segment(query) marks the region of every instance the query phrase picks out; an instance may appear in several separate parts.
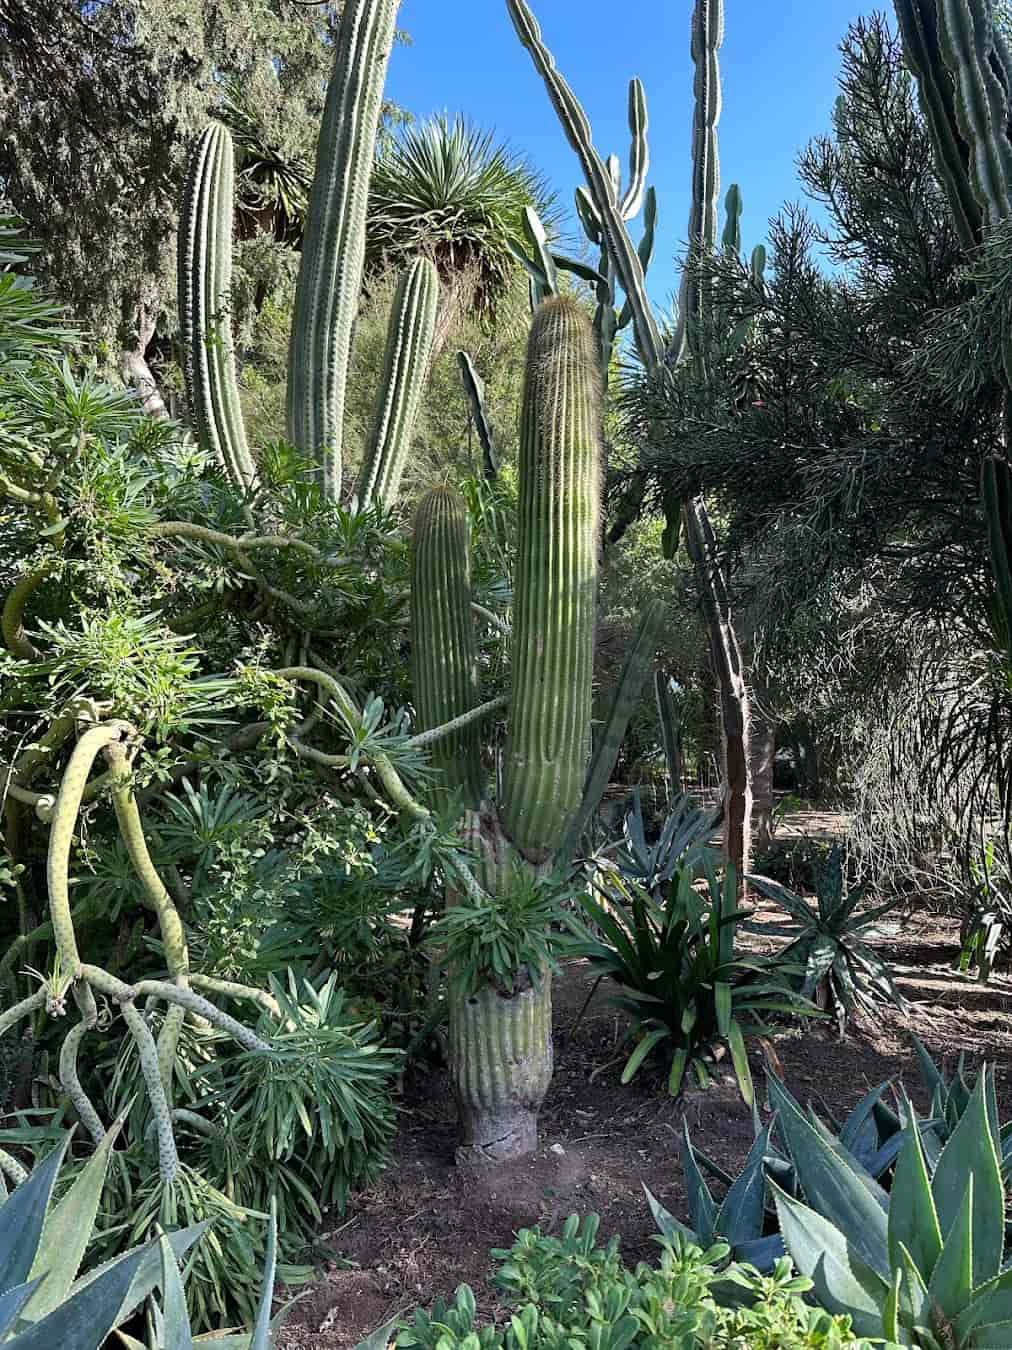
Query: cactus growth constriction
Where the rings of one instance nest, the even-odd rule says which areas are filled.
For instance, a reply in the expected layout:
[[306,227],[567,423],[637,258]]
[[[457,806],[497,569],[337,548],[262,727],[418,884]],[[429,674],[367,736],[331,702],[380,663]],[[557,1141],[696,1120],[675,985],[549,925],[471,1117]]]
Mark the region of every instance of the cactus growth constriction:
[[[467,507],[458,493],[446,488],[435,488],[425,495],[416,513],[412,565],[412,680],[419,729],[440,727],[478,704],[477,650],[470,604],[469,548],[470,531]],[[477,728],[474,723],[437,741],[430,750],[433,765],[440,770],[445,788],[460,794],[463,805],[476,810],[482,798],[482,778]]]
[[363,460],[357,492],[360,505],[366,505],[376,498],[389,507],[396,500],[411,441],[412,430],[427,377],[434,333],[439,289],[438,273],[430,258],[420,257],[403,273],[398,283],[390,317],[383,372],[377,399],[373,425]]
[[577,301],[561,295],[546,300],[534,317],[527,354],[519,465],[519,529],[510,735],[505,758],[502,821],[507,835],[527,858],[540,862],[556,851],[581,800],[586,767],[592,692],[593,656],[598,558],[601,465],[599,375],[590,327]]
[[230,313],[231,291],[234,175],[234,158],[231,135],[222,124],[213,123],[204,130],[190,162],[181,209],[178,242],[178,303],[187,395],[196,434],[200,445],[215,454],[236,486],[246,491],[256,483],[256,472],[243,425],[236,375]]
[[329,501],[339,498],[342,478],[343,426],[348,362],[364,264],[369,180],[374,155],[387,61],[393,40],[398,0],[346,0],[335,45],[335,60],[322,121],[297,288],[289,353],[287,417],[289,439],[318,462],[324,495]]

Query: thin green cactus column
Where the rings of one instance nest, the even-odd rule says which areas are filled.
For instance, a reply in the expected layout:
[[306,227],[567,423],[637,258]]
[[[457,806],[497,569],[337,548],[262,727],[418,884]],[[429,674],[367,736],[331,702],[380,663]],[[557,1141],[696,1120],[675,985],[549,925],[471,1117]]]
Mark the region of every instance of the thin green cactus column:
[[188,402],[198,442],[218,457],[234,485],[245,491],[255,486],[257,475],[245,433],[237,384],[230,312],[231,293],[234,177],[234,156],[230,133],[222,124],[211,123],[200,136],[189,164],[180,214],[178,241],[178,304]]
[[393,40],[398,0],[346,0],[335,45],[335,60],[322,121],[297,288],[289,352],[287,415],[289,439],[318,462],[324,497],[337,501],[341,492],[344,407],[350,351],[364,265],[369,181],[375,148],[387,61]]

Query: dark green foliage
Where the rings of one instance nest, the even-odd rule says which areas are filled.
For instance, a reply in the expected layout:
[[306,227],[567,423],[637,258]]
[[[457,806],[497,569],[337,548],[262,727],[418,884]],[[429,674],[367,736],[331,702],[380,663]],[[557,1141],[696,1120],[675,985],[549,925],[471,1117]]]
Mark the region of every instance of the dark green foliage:
[[861,908],[867,887],[847,884],[842,846],[835,844],[817,876],[815,904],[766,877],[749,876],[749,885],[782,907],[794,922],[788,927],[748,924],[751,930],[791,938],[783,957],[797,963],[804,971],[801,983],[801,995],[834,1012],[841,1034],[848,1017],[858,1012],[874,1016],[879,1002],[888,1001],[903,1007],[886,962],[864,940],[876,933],[875,924],[896,904],[892,900],[870,910]]

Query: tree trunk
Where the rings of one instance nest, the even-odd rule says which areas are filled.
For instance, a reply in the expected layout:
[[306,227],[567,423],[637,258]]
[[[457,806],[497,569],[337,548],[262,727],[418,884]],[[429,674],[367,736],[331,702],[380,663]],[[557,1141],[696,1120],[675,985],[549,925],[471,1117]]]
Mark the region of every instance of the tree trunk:
[[721,727],[724,799],[724,828],[723,849],[726,862],[735,869],[737,893],[740,899],[744,891],[743,877],[749,866],[752,805],[752,789],[749,758],[749,703],[740,648],[732,622],[727,588],[716,556],[716,542],[705,505],[699,497],[686,501],[684,509],[686,545],[693,564],[707,626],[714,672],[717,680]]
[[120,355],[119,370],[125,384],[136,389],[139,393],[143,410],[147,415],[160,420],[169,420],[168,410],[146,358],[147,349],[154,336],[156,324],[148,304],[143,301],[138,306],[137,341],[133,348],[124,348]]
[[754,718],[751,725],[750,752],[753,797],[752,834],[753,845],[760,850],[768,848],[773,836],[773,776],[775,745],[775,733],[773,727],[763,718]]

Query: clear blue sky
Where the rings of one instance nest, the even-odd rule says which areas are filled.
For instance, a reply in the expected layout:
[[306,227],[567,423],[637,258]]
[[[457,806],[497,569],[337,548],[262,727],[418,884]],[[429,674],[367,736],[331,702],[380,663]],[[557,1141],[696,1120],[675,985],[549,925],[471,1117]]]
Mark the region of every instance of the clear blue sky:
[[[766,222],[785,200],[800,197],[794,159],[808,138],[828,128],[839,66],[838,44],[850,21],[874,7],[859,0],[726,0],[726,32],[721,58],[724,99],[720,130],[722,192],[732,180],[740,183],[744,195],[743,242],[749,247],[765,235]],[[646,86],[650,113],[651,177],[659,198],[659,231],[650,289],[656,301],[663,304],[678,279],[673,260],[685,237],[688,201],[692,66],[689,51],[690,0],[531,0],[546,40],[589,115],[599,151],[626,157],[628,141],[625,118],[627,81],[637,74]],[[403,0],[399,22],[411,35],[413,45],[394,50],[387,94],[418,118],[440,111],[461,112],[521,150],[545,173],[568,207],[580,172],[525,50],[520,46],[502,0]]]

